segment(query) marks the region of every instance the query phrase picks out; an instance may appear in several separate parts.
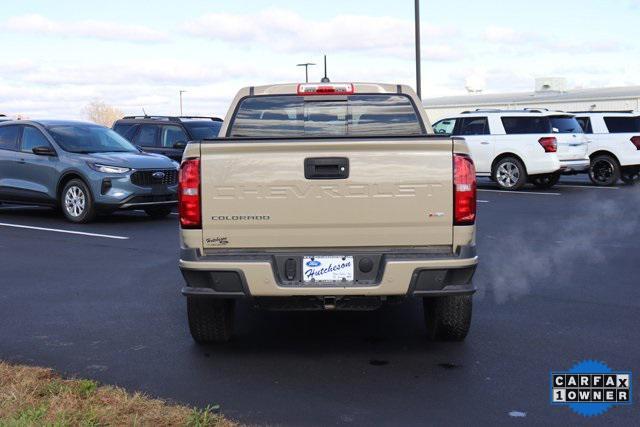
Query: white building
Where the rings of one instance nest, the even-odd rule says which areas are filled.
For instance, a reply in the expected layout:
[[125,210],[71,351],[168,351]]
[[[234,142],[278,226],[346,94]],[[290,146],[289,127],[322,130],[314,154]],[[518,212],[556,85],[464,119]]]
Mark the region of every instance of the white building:
[[447,116],[461,113],[463,111],[478,109],[505,109],[546,108],[551,110],[570,111],[640,111],[640,86],[618,87],[595,89],[582,89],[566,90],[566,79],[556,78],[536,79],[536,91],[532,93],[480,94],[424,99],[423,103],[432,123]]

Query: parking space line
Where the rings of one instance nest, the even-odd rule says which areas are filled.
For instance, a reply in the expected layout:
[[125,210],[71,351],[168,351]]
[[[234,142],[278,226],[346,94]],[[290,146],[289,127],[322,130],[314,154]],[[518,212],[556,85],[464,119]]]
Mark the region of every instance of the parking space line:
[[41,231],[45,231],[61,233],[87,236],[120,240],[128,240],[130,237],[101,234],[75,231],[68,230],[47,228],[6,223],[0,223],[0,226],[17,228],[34,230]]
[[558,185],[555,187],[564,188],[570,188],[591,189],[603,189],[614,190],[618,190],[621,188],[619,187],[601,187],[597,186],[579,185]]
[[560,196],[563,194],[559,193],[536,192],[524,191],[511,191],[499,190],[481,189],[476,190],[479,192],[489,192],[502,194],[517,195],[537,195],[556,196]]
[[490,203],[489,201],[485,200],[477,200],[477,203]]

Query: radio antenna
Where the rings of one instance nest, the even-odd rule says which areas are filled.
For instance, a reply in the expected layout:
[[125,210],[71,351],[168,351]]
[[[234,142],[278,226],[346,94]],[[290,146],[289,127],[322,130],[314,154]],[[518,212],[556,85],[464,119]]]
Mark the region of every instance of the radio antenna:
[[321,80],[322,83],[329,83],[330,81],[330,80],[327,75],[327,55],[324,55],[324,76]]

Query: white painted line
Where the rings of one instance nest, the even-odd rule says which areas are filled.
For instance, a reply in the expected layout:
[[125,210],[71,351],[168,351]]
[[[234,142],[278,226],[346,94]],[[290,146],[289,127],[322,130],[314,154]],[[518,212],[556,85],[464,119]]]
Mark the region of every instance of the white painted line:
[[621,188],[619,187],[602,187],[598,186],[578,185],[556,185],[556,187],[565,188],[570,188],[591,189],[603,189],[614,190],[618,190]]
[[563,194],[559,193],[536,192],[524,191],[515,191],[497,190],[481,189],[476,190],[479,192],[490,192],[503,194],[516,195],[537,195],[556,196],[560,196]]
[[91,233],[67,230],[47,228],[14,224],[0,223],[0,226],[27,229],[42,231],[56,232],[60,233],[80,235],[92,237],[96,237],[112,239],[121,240],[128,240],[130,237],[110,235]]
[[477,203],[490,203],[489,201],[485,200],[477,200]]

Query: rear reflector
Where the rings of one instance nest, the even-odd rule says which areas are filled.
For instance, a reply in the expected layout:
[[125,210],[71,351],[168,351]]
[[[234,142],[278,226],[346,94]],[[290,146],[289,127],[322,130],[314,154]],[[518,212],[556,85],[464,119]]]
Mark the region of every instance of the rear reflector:
[[635,136],[631,138],[631,141],[638,151],[639,149],[640,151],[640,136]]
[[297,90],[298,95],[306,96],[311,95],[347,95],[354,94],[354,88],[353,84],[349,83],[339,84],[333,84],[323,83],[321,84],[299,84]]
[[557,139],[554,137],[544,137],[539,139],[539,141],[540,145],[544,148],[545,152],[549,153],[553,153],[557,152]]
[[469,156],[461,154],[454,154],[453,163],[454,216],[454,225],[474,225],[476,218],[476,211],[477,205],[476,201],[477,183],[475,167],[473,161]]
[[178,189],[179,207],[179,215],[181,227],[185,229],[200,229],[202,224],[201,219],[200,184],[200,159],[187,159],[182,162],[179,175],[179,185]]

